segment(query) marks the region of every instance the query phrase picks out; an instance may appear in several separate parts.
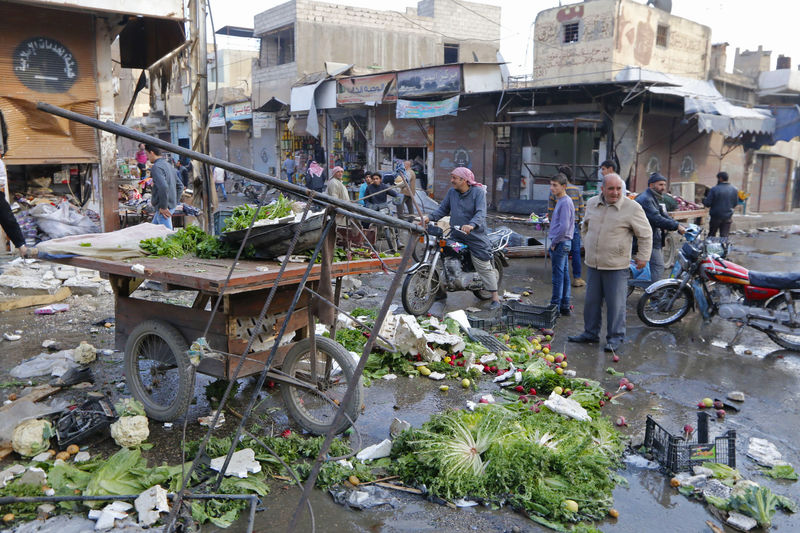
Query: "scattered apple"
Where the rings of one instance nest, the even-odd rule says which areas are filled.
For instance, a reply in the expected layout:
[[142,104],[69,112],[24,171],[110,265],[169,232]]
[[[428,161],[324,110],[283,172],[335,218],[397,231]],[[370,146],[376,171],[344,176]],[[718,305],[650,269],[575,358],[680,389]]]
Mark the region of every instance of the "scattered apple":
[[619,416],[616,420],[616,425],[620,427],[625,426],[627,426],[627,424],[626,420],[624,416]]
[[726,411],[723,409],[718,409],[716,412],[716,416],[719,418],[724,418],[726,415]]
[[612,358],[612,361],[616,363],[617,362],[619,362],[619,356],[615,354]]
[[470,379],[466,378],[464,378],[461,383],[462,387],[465,388],[469,388],[471,384],[471,383]]
[[441,391],[446,392],[449,390],[449,386],[447,385],[441,385],[439,388]]
[[702,401],[705,407],[709,408],[713,407],[713,400],[710,398],[707,397],[702,399]]
[[553,388],[552,392],[556,393],[557,395],[561,395],[563,392],[563,388],[559,386],[557,386]]

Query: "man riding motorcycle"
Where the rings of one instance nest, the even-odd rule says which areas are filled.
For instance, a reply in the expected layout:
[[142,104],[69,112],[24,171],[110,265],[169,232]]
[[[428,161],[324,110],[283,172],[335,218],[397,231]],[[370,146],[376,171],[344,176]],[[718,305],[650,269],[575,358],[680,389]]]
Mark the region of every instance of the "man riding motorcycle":
[[501,305],[498,293],[497,280],[492,261],[491,243],[486,233],[486,195],[485,186],[476,182],[472,171],[464,167],[457,167],[451,173],[450,180],[452,187],[436,210],[429,215],[424,215],[421,222],[425,227],[429,221],[437,221],[445,216],[450,215],[450,227],[460,227],[460,231],[466,235],[459,239],[468,245],[474,266],[484,284],[485,290],[490,292],[493,301],[490,308],[496,308]]

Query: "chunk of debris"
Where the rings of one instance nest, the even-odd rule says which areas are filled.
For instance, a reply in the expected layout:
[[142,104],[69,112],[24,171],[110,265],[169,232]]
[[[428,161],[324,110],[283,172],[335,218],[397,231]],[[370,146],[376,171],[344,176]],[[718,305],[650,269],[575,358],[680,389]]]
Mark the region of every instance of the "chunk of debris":
[[702,490],[704,497],[711,496],[723,499],[729,498],[733,489],[716,479],[708,479],[703,486]]
[[161,512],[169,512],[169,505],[167,499],[167,491],[159,485],[155,485],[142,493],[135,499],[134,503],[138,516],[138,523],[143,526],[150,526],[159,520]]
[[[241,478],[246,478],[248,473],[257,473],[261,471],[261,464],[255,458],[255,454],[253,448],[247,448],[237,451],[232,454],[231,459],[224,473],[225,476],[235,476]],[[218,472],[222,470],[226,457],[225,455],[217,458],[212,459],[210,463],[210,468]]]
[[732,391],[727,394],[727,398],[733,401],[742,402],[746,401],[745,400],[745,395],[743,392],[739,391]]
[[392,440],[386,439],[379,443],[362,449],[356,456],[357,459],[361,461],[366,461],[378,459],[389,456],[392,448]]
[[383,376],[382,377],[383,380],[388,380],[386,381],[398,379],[397,378],[397,375],[395,374],[390,373]]
[[84,462],[89,460],[90,456],[89,452],[85,451],[80,451],[74,455],[73,460],[76,463]]
[[[210,427],[216,414],[216,411],[212,411],[209,415],[198,418],[198,421],[201,426]],[[214,429],[220,428],[224,425],[226,420],[224,413],[220,413],[216,425]]]
[[16,341],[21,339],[21,335],[15,334],[3,333],[3,338],[8,341]]
[[139,264],[135,264],[131,266],[131,271],[138,274],[144,275],[145,273],[145,269],[144,265]]
[[22,475],[17,483],[25,485],[42,486],[46,483],[47,475],[45,471],[41,468],[31,466]]
[[782,459],[782,455],[775,445],[768,440],[752,437],[749,442],[746,455],[752,459],[757,463],[764,466],[768,467],[789,464]]
[[576,401],[570,398],[564,397],[552,392],[548,399],[543,402],[544,406],[548,407],[550,410],[558,414],[582,421],[588,421],[592,419],[584,408]]
[[26,468],[25,466],[19,464],[15,464],[7,468],[0,472],[0,487],[5,487],[7,483],[16,477],[25,472]]
[[743,531],[748,531],[754,529],[757,525],[757,521],[751,517],[732,511],[730,511],[726,523],[736,529]]
[[390,436],[394,438],[401,433],[409,429],[412,427],[410,423],[406,421],[396,418],[394,418],[390,426]]
[[49,340],[49,339],[42,342],[42,348],[50,350],[54,350],[54,351],[58,349],[58,342],[54,340]]
[[437,372],[432,372],[427,376],[429,379],[436,380],[443,380],[446,376],[446,374]]

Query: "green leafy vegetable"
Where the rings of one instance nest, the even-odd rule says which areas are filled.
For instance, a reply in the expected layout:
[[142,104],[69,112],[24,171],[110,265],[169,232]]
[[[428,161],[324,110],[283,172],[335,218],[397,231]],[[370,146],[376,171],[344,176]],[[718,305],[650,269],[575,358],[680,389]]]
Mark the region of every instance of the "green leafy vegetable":
[[734,492],[728,501],[728,505],[731,510],[736,510],[753,518],[758,522],[759,526],[767,528],[771,526],[771,521],[774,514],[778,508],[783,508],[791,512],[795,512],[797,508],[796,504],[790,499],[783,496],[779,497],[766,487],[750,486],[744,492],[738,493]]
[[798,475],[795,471],[791,465],[776,465],[769,469],[763,469],[762,472],[763,475],[777,479],[784,479],[794,481],[798,481]]
[[[234,208],[231,215],[225,221],[222,230],[224,232],[238,231],[249,227],[258,206],[249,205],[245,204]],[[293,214],[292,206],[292,202],[281,194],[279,197],[267,206],[262,206],[259,210],[255,221],[266,219],[279,219]]]

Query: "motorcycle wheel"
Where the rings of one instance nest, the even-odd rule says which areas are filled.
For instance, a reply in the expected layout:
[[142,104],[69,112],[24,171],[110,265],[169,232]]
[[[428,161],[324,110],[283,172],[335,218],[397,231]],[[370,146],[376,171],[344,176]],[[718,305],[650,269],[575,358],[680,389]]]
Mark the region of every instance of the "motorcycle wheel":
[[425,286],[430,269],[430,265],[424,265],[415,271],[407,275],[403,283],[401,294],[402,303],[405,310],[410,314],[417,316],[424,315],[428,311],[435,301],[440,288],[439,272],[434,271],[431,280],[430,290],[427,290]]
[[[765,331],[771,340],[782,347],[794,351],[800,351],[800,335],[793,335],[785,333],[773,331]],[[776,311],[788,311],[789,308],[785,299],[777,298],[768,304],[767,308]],[[793,293],[793,302],[794,312],[796,316],[800,316],[800,293]]]
[[[638,302],[637,313],[641,321],[647,325],[653,327],[666,326],[680,321],[689,311],[693,302],[693,297],[688,287],[684,287],[676,297],[677,286],[673,286],[662,287],[651,293],[645,292]],[[674,302],[668,309],[664,308],[674,296]]]
[[[503,267],[502,263],[500,259],[496,257],[494,260],[494,266],[497,277],[497,283],[498,291],[500,290],[501,284],[503,277]],[[481,300],[488,300],[492,298],[492,292],[485,290],[477,290],[473,292],[476,297]]]

